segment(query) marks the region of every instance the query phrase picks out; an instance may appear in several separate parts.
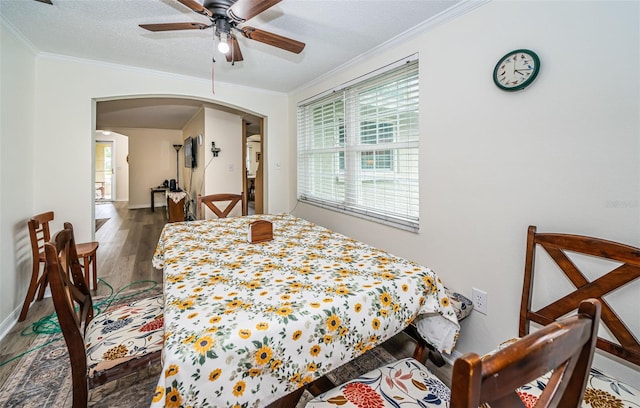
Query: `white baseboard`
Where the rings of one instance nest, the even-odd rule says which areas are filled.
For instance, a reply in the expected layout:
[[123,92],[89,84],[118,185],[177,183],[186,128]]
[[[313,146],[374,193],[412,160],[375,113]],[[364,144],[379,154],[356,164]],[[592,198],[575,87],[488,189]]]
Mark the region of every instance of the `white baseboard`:
[[10,331],[14,327],[18,320],[19,315],[22,305],[21,305],[13,311],[0,325],[0,340],[4,339],[4,338]]
[[[4,338],[17,323],[22,307],[21,303],[0,325],[0,342]],[[48,298],[52,296],[51,295],[50,289],[47,285],[47,287],[44,294],[44,298]],[[37,301],[35,300],[31,303],[30,307]]]
[[[128,208],[129,210],[136,209],[151,209],[150,205],[142,204],[140,205],[129,205]],[[166,203],[163,202],[155,205],[154,208],[162,208],[166,207]]]

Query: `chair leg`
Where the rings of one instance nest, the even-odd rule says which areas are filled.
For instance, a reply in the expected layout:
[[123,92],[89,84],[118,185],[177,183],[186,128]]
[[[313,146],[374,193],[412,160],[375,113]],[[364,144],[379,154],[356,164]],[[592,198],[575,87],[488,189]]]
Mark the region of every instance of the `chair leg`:
[[429,352],[429,351],[421,342],[417,342],[412,356],[414,359],[424,364],[426,363],[427,356]]
[[45,288],[47,283],[45,274],[44,276],[39,278],[40,270],[40,262],[35,260],[32,270],[32,275],[29,286],[18,321],[24,321],[27,315],[30,305],[34,299],[37,290],[40,285],[40,292],[44,293],[44,286]]
[[94,290],[97,290],[97,285],[98,287],[97,280],[97,253],[95,253],[92,257],[92,268],[93,280]]
[[90,270],[89,268],[91,257],[90,255],[86,255],[83,259],[83,267],[84,271],[85,281],[90,290],[91,288]]
[[44,274],[40,279],[39,284],[39,288],[38,295],[36,299],[38,300],[42,300],[44,298],[44,294],[47,286],[48,286],[48,278],[46,274]]
[[72,365],[72,382],[73,388],[72,392],[73,404],[73,408],[87,408],[88,404],[89,390],[89,386],[87,380],[86,374],[86,370],[82,371],[78,368],[74,368]]

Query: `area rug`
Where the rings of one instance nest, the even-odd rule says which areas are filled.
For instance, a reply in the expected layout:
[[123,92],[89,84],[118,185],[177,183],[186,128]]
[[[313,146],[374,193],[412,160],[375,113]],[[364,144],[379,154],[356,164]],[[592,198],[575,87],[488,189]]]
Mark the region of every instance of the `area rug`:
[[100,218],[95,220],[95,231],[97,231],[111,218]]
[[327,378],[335,385],[339,385],[345,382],[358,377],[382,365],[396,360],[393,356],[382,347],[376,347],[346,364],[341,366],[327,374]]
[[[22,357],[11,375],[0,388],[0,407],[14,408],[21,407],[72,407],[72,388],[70,363],[67,348],[61,333],[54,334],[39,334],[32,344],[31,351]],[[161,370],[160,362],[149,368],[91,390],[89,407],[148,407]],[[161,288],[157,286],[143,293],[143,287],[137,290],[119,294],[119,300],[115,300],[110,307],[120,304],[151,296],[160,292]],[[106,306],[110,304],[106,300],[95,299],[94,304]]]
[[61,407],[70,406],[71,400],[68,405],[64,402],[67,397],[71,395],[71,375],[67,348],[61,334],[53,335],[39,335],[32,345],[33,348],[40,347],[37,351],[32,352],[23,357],[12,374],[7,380],[0,390],[0,407],[40,407],[47,406],[52,407],[56,404],[62,403]]
[[[27,408],[46,407],[72,407],[72,389],[71,372],[67,348],[62,335],[39,335],[33,346],[47,345],[37,351],[30,353],[21,360],[16,369],[0,390],[0,407],[23,407]],[[151,402],[151,398],[161,371],[161,364],[157,363],[149,368],[91,390],[89,407],[148,407]]]

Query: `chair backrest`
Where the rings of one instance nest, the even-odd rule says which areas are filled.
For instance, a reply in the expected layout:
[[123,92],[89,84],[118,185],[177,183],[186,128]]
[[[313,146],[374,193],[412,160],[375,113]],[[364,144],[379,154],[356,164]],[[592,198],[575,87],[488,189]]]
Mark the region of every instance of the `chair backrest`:
[[[246,215],[244,197],[243,193],[238,194],[223,193],[219,194],[214,194],[203,196],[199,194],[197,198],[198,219],[205,219],[204,209],[203,205],[205,205],[219,217],[217,218],[226,218],[235,206],[239,203],[241,203],[241,211],[242,215]],[[227,202],[225,209],[221,209],[215,203]]]
[[70,356],[74,389],[74,406],[86,404],[88,393],[87,387],[76,387],[75,384],[87,384],[87,361],[84,338],[86,326],[93,318],[93,305],[91,295],[85,281],[76,251],[75,241],[71,224],[65,223],[65,228],[54,235],[51,242],[45,243],[46,271],[57,316]]
[[[528,231],[524,277],[519,326],[519,336],[524,336],[530,332],[531,321],[541,325],[546,325],[558,318],[574,311],[582,300],[589,298],[598,299],[602,305],[602,324],[607,328],[610,335],[609,339],[598,337],[596,347],[632,363],[640,366],[640,342],[604,297],[625,285],[640,285],[640,248],[606,240],[586,236],[554,233],[536,233],[536,226],[529,226]],[[534,274],[537,248],[542,248],[549,256],[568,280],[575,286],[575,290],[536,310],[532,310],[532,298],[534,286]],[[599,261],[600,269],[609,264],[613,269],[590,282],[586,273],[582,272],[575,262],[576,255],[585,255]]]
[[44,244],[50,241],[50,231],[49,224],[54,218],[54,212],[51,211],[33,216],[28,222],[28,226],[30,237],[33,258],[34,262],[38,262],[40,253],[44,253]]
[[595,347],[601,310],[600,302],[594,299],[582,301],[579,307],[578,314],[552,323],[524,337],[492,355],[482,358],[474,353],[469,353],[455,361],[453,369],[450,408],[476,408],[483,403],[489,403],[492,408],[510,407],[525,407],[516,390],[520,387],[551,371],[551,377],[536,403],[535,407],[550,407],[577,408],[581,406]]

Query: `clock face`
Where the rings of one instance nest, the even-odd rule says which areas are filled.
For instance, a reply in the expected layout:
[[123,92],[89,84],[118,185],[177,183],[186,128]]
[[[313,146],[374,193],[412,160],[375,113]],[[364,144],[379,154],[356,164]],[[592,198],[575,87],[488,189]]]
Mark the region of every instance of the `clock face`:
[[540,61],[537,55],[533,51],[523,49],[513,51],[507,54],[496,64],[493,75],[494,82],[499,88],[509,91],[521,90],[531,84],[538,74],[540,67]]

